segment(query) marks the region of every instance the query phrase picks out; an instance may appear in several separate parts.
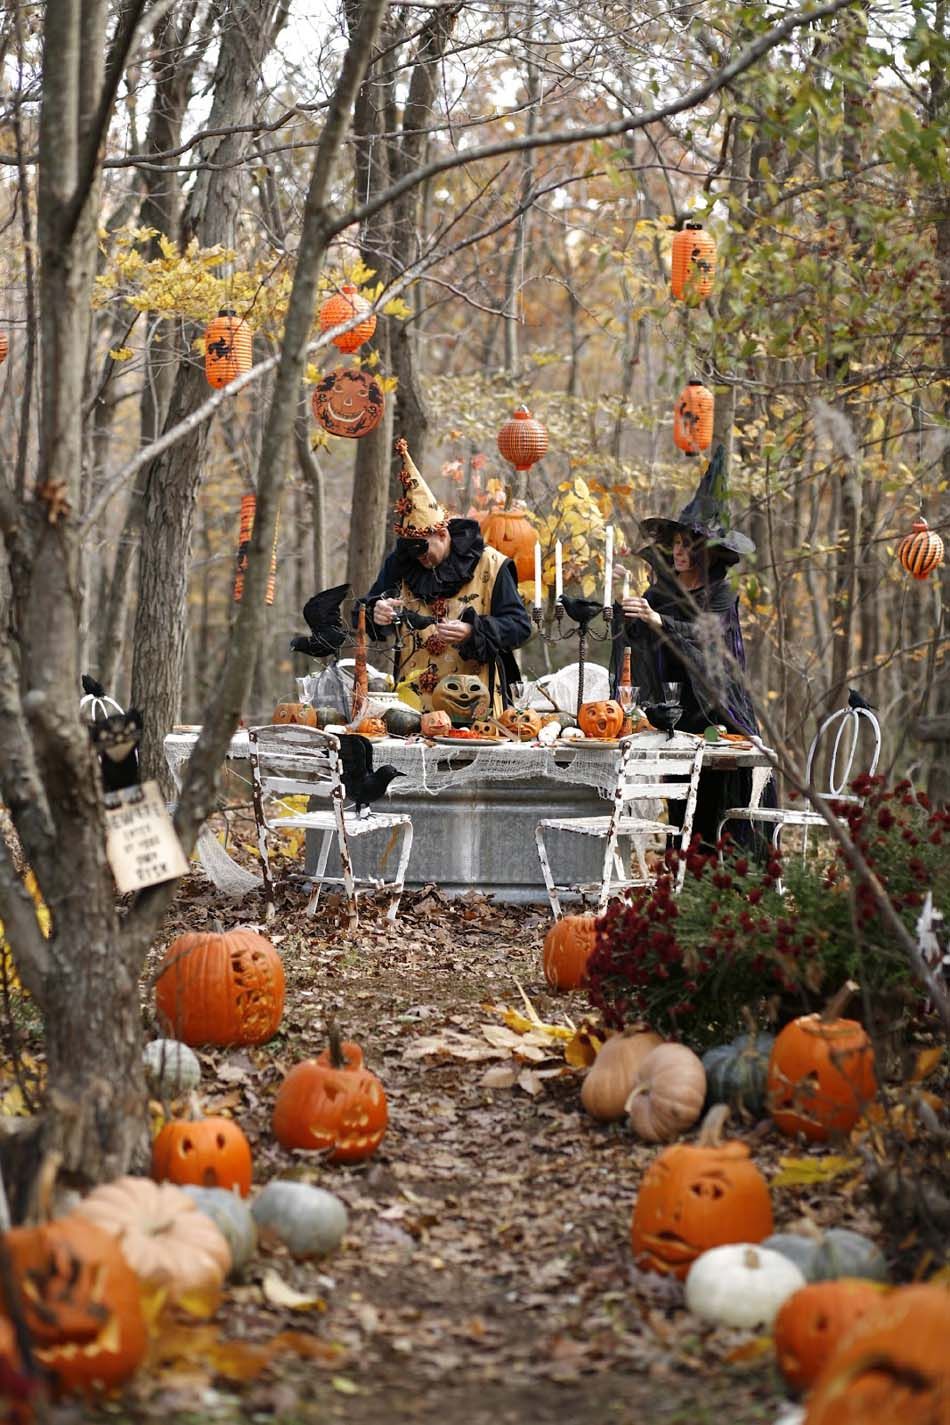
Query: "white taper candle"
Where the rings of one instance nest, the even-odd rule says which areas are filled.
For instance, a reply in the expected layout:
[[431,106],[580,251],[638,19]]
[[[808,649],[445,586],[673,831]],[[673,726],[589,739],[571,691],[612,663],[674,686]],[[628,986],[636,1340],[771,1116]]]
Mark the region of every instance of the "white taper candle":
[[608,525],[606,530],[605,547],[605,566],[604,607],[610,607],[612,603],[614,534],[613,525]]
[[540,540],[534,544],[534,606],[539,609],[541,608],[542,598],[542,566]]
[[563,577],[562,554],[562,545],[560,539],[555,543],[555,600],[561,600],[563,593]]

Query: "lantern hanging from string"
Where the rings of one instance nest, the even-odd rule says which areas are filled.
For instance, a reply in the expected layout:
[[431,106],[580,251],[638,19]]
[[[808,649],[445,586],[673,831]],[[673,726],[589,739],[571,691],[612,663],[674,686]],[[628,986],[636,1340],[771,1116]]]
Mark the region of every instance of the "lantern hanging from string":
[[534,418],[526,406],[522,405],[514,411],[511,417],[498,432],[497,439],[498,448],[504,459],[514,466],[517,472],[524,472],[544,456],[548,448],[548,432],[542,423]]
[[[358,293],[355,284],[344,283],[340,291],[324,301],[319,310],[320,330],[324,332],[347,321],[360,314],[369,312],[370,304]],[[341,352],[352,353],[373,336],[377,323],[376,315],[371,313],[351,329],[332,338],[333,343]]]
[[5,361],[9,350],[9,340],[6,332],[0,329],[0,365]]
[[205,372],[207,381],[213,388],[220,389],[252,368],[252,333],[249,325],[230,308],[222,308],[215,319],[209,323],[205,333]]
[[485,544],[493,547],[515,562],[519,582],[534,579],[534,549],[538,542],[538,535],[523,508],[490,511],[481,523],[482,534]]
[[335,368],[321,378],[311,397],[311,407],[315,420],[333,436],[355,439],[363,437],[377,427],[384,415],[385,397],[379,378],[364,370],[343,366]]
[[695,305],[709,296],[712,290],[716,264],[716,245],[711,235],[698,222],[688,222],[674,235],[672,246],[671,290],[673,297],[682,300],[688,305]]
[[714,396],[699,380],[690,380],[682,390],[674,407],[673,436],[676,446],[690,456],[695,456],[710,445],[713,431]]
[[943,540],[936,532],[929,529],[927,522],[922,516],[914,521],[911,532],[902,539],[898,547],[898,559],[905,570],[918,580],[924,580],[943,562],[944,548]]
[[[252,536],[256,509],[256,496],[252,493],[242,496],[240,508],[239,538],[236,561],[233,597],[235,602],[241,602],[242,598],[250,544]],[[266,590],[266,603],[271,606],[274,602],[276,586],[277,551],[278,527],[276,522],[271,557],[271,561]]]

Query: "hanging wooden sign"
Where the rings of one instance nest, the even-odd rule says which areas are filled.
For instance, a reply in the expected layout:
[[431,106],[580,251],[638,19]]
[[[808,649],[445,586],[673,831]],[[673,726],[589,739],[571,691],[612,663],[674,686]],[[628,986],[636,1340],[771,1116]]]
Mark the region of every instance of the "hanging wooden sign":
[[135,891],[186,875],[188,866],[157,781],[148,782],[106,795],[106,853],[119,893]]
[[357,367],[337,367],[324,376],[313,392],[311,403],[315,420],[332,435],[348,438],[360,438],[376,428],[384,415],[385,399],[379,380]]

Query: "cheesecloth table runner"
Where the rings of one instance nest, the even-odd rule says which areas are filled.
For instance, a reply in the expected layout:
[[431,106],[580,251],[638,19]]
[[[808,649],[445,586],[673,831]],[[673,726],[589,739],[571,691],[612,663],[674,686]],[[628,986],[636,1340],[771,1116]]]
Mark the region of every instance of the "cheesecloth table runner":
[[[617,749],[589,743],[560,743],[551,748],[511,742],[489,747],[453,746],[386,738],[373,741],[374,766],[392,765],[405,775],[394,786],[398,796],[425,794],[437,797],[442,790],[487,782],[545,779],[590,787],[606,800],[611,798],[617,778],[619,753]],[[231,858],[212,831],[205,826],[198,837],[196,848],[201,864],[214,884],[227,895],[241,896],[262,885],[261,877],[245,870]],[[165,758],[177,787],[181,786],[185,765],[197,741],[197,732],[168,734],[164,742]],[[754,778],[752,805],[757,804],[770,769],[761,753],[740,753],[713,745],[706,752],[706,765],[714,766],[718,755],[727,755],[763,771]],[[249,743],[246,730],[239,730],[232,738],[227,755],[229,761],[247,759]],[[664,733],[647,733],[637,736],[644,746],[668,745]]]

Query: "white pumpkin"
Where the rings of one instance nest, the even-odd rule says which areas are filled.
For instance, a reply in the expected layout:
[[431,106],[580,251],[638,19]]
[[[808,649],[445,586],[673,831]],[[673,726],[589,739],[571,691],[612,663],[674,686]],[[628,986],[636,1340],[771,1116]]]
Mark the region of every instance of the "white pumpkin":
[[338,1247],[347,1229],[348,1223],[346,1208],[340,1199],[323,1189],[303,1183],[284,1181],[271,1181],[261,1192],[252,1204],[252,1214],[262,1234],[273,1234],[295,1257],[318,1257],[327,1255]]
[[560,724],[553,721],[542,726],[537,735],[537,741],[543,746],[552,746],[561,736],[562,730]]
[[239,1275],[254,1255],[257,1245],[257,1228],[248,1203],[238,1192],[225,1189],[192,1185],[183,1185],[181,1190],[193,1200],[199,1211],[209,1217],[223,1234],[230,1248],[232,1260],[231,1275]]
[[146,1044],[142,1054],[147,1088],[153,1097],[165,1100],[177,1098],[195,1090],[200,1083],[201,1069],[197,1057],[190,1047],[178,1041],[170,1039],[157,1039]]
[[686,1279],[685,1294],[687,1307],[694,1314],[715,1324],[741,1328],[770,1327],[779,1309],[788,1297],[805,1285],[805,1279],[799,1268],[782,1254],[751,1244],[740,1243],[717,1247],[705,1252],[692,1263]]

